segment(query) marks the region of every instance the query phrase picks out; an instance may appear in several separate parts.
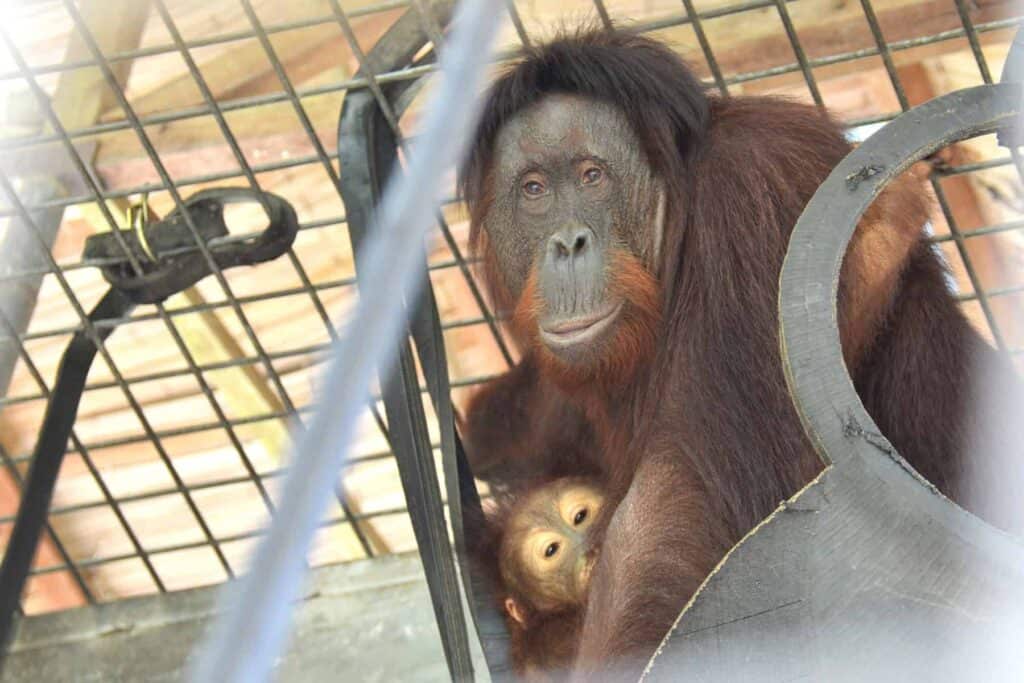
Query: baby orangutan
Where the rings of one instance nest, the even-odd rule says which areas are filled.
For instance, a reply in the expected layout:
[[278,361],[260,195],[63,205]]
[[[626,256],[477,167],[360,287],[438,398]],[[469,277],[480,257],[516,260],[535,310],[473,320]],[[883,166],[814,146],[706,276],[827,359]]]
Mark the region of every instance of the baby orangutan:
[[511,658],[517,674],[532,680],[541,680],[567,673],[576,652],[591,570],[596,559],[597,550],[587,532],[604,502],[604,491],[593,478],[562,477],[532,488],[499,505],[497,511],[488,516],[488,524],[496,535],[499,589],[511,636]]

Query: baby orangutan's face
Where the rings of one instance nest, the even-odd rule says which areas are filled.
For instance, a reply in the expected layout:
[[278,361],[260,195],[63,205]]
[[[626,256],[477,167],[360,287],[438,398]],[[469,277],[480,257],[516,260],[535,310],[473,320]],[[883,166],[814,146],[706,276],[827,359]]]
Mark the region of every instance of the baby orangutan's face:
[[[585,602],[592,567],[596,558],[587,539],[587,532],[604,502],[604,495],[597,487],[582,479],[563,479],[544,486],[526,496],[509,519],[501,551],[502,575],[513,595],[519,595],[537,612],[550,612],[581,605]],[[506,602],[506,608],[511,616],[522,624],[526,614],[511,596]]]

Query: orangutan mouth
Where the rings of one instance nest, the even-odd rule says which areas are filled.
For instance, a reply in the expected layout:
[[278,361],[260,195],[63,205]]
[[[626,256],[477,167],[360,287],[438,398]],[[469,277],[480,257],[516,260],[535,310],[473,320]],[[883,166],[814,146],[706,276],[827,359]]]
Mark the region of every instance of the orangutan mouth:
[[596,313],[585,317],[577,317],[540,326],[540,335],[545,344],[551,347],[563,349],[590,342],[602,334],[617,318],[623,305],[622,301],[608,305]]

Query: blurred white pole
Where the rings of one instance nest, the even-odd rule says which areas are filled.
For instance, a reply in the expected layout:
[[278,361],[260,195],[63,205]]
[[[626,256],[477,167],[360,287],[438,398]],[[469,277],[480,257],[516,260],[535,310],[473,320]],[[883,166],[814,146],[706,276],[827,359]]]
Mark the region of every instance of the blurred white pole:
[[454,19],[452,36],[441,57],[441,83],[428,108],[422,134],[410,151],[407,174],[393,176],[378,213],[378,223],[364,244],[365,263],[359,300],[354,316],[335,346],[317,411],[294,451],[279,507],[266,536],[257,549],[250,572],[233,585],[225,586],[225,612],[219,617],[191,669],[190,680],[202,683],[249,683],[267,680],[289,632],[291,604],[298,598],[305,571],[306,556],[318,524],[325,513],[369,393],[369,386],[376,372],[391,369],[406,322],[402,301],[413,299],[424,277],[421,244],[433,223],[445,173],[461,159],[479,115],[483,77],[492,52],[492,45],[502,11],[499,0],[462,0]]

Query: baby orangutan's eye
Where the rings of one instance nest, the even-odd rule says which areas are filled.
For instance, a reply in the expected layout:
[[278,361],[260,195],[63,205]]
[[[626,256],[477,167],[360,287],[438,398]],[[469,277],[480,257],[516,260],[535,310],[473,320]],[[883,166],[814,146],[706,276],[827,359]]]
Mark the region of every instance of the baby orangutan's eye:
[[554,556],[559,550],[560,544],[556,542],[552,542],[545,548],[544,553],[545,558],[550,558]]
[[588,512],[586,508],[583,508],[576,512],[573,518],[573,525],[577,526],[583,522],[587,517]]

